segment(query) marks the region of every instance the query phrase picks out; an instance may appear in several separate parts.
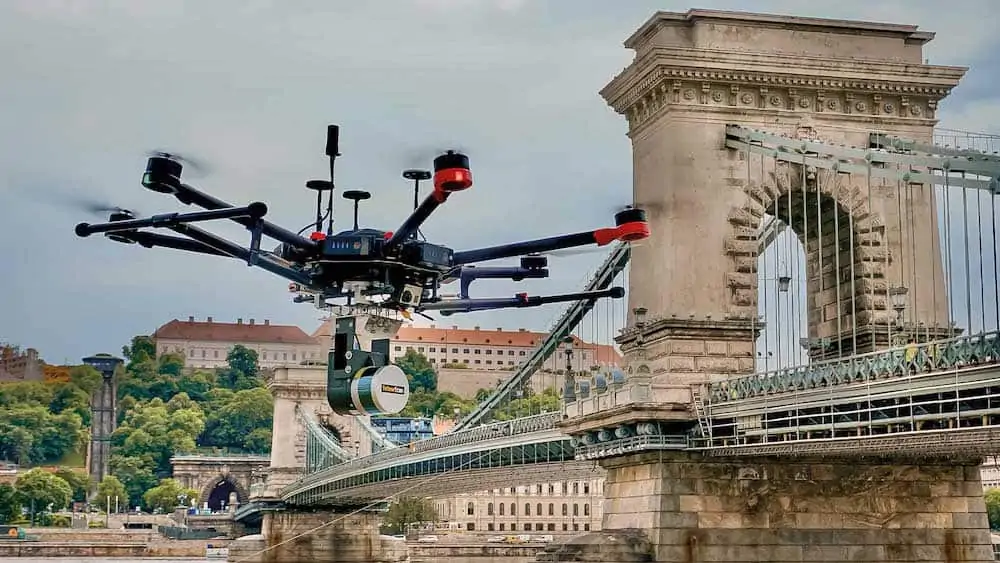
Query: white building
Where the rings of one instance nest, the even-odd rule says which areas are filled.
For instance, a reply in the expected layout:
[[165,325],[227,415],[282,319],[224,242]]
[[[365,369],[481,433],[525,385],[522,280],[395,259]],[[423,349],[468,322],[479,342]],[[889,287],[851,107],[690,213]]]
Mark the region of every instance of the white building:
[[192,316],[186,321],[174,319],[158,328],[152,336],[156,344],[156,354],[176,353],[184,355],[187,367],[208,368],[225,367],[228,352],[237,344],[256,351],[260,368],[270,368],[291,364],[299,364],[304,361],[325,362],[327,352],[316,338],[311,337],[298,327],[286,325],[272,325],[268,319],[258,324],[254,318],[245,323],[239,318],[236,323],[219,323],[209,317],[204,321],[196,321]]

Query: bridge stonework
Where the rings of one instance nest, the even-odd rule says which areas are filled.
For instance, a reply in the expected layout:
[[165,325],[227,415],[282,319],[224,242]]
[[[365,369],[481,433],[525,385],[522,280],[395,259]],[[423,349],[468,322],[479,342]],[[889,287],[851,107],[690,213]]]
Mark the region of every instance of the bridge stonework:
[[306,409],[316,414],[327,427],[339,435],[342,445],[351,451],[356,443],[357,455],[364,456],[372,452],[371,439],[361,439],[366,433],[354,416],[342,416],[332,412],[326,399],[326,367],[287,366],[275,369],[267,385],[274,397],[274,407],[271,461],[265,496],[278,498],[281,489],[303,475],[306,463],[306,432],[296,412],[296,408]]
[[199,494],[198,503],[207,502],[213,490],[222,482],[229,482],[236,493],[238,502],[242,504],[249,500],[249,490],[256,480],[262,481],[266,478],[269,461],[267,456],[200,455],[176,455],[171,458],[172,475],[182,486],[196,490]]
[[[910,291],[904,318],[925,327],[926,338],[951,336],[933,190],[913,185],[905,202],[898,201],[898,185],[769,159],[727,146],[727,124],[793,137],[868,148],[870,133],[883,133],[930,143],[939,102],[958,84],[966,69],[925,65],[921,47],[934,36],[910,26],[694,10],[687,13],[657,13],[624,44],[637,52],[633,63],[600,92],[612,107],[627,118],[633,150],[635,203],[649,213],[652,240],[633,249],[629,291],[630,307],[647,309],[619,339],[629,367],[630,402],[602,412],[568,404],[562,428],[572,435],[652,421],[682,430],[700,416],[695,384],[755,372],[755,340],[761,329],[757,302],[758,229],[765,214],[782,218],[807,249],[809,335],[833,344],[812,358],[834,351],[845,356],[888,347],[894,317],[887,290],[902,283],[903,268],[922,281]],[[903,454],[884,458],[762,457],[720,458],[697,452],[662,451],[605,457],[600,463],[608,470],[602,534],[643,532],[650,542],[650,557],[657,561],[993,561],[976,459],[917,462]],[[805,199],[823,211],[807,218],[782,201]],[[907,231],[897,226],[907,220],[923,227]]]

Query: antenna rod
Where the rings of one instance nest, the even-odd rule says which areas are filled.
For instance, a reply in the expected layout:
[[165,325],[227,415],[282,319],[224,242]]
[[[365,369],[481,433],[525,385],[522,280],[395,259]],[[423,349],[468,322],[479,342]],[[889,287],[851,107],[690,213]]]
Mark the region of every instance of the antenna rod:
[[335,187],[334,173],[335,169],[335,158],[340,155],[339,148],[339,125],[329,125],[327,133],[326,152],[329,159],[331,190],[328,202],[327,214],[328,214],[327,236],[332,236],[334,219],[333,214],[333,203]]
[[[414,181],[414,211],[416,211],[419,206],[419,195],[420,181],[430,179],[432,176],[430,172],[426,170],[414,169],[407,170],[404,170],[403,177]],[[417,239],[419,229],[413,231],[411,238]]]

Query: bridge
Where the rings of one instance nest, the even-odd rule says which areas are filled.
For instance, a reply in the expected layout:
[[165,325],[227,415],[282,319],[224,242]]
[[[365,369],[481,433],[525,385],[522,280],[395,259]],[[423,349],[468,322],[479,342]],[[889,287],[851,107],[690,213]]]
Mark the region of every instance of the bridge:
[[[935,129],[938,108],[967,70],[924,64],[922,48],[934,35],[909,26],[693,10],[683,14],[658,12],[626,42],[637,58],[600,93],[627,120],[634,155],[636,203],[649,212],[653,235],[645,245],[615,247],[587,285],[588,290],[626,281],[629,307],[621,312],[587,301],[569,306],[530,360],[449,435],[348,459],[334,448],[311,403],[281,404],[288,428],[298,428],[305,445],[295,463],[275,416],[275,463],[292,478],[269,485],[241,517],[263,513],[261,552],[319,560],[381,561],[375,509],[397,496],[445,494],[606,474],[603,537],[643,531],[652,560],[799,561],[993,561],[978,471],[981,457],[1000,450],[1000,314],[996,233],[1000,170],[995,137]],[[572,353],[559,345],[569,333],[604,328],[621,348],[627,365],[588,372],[573,370]],[[558,350],[568,353],[561,407],[556,412],[532,412],[523,390],[538,365]],[[603,543],[584,536],[569,543]]]

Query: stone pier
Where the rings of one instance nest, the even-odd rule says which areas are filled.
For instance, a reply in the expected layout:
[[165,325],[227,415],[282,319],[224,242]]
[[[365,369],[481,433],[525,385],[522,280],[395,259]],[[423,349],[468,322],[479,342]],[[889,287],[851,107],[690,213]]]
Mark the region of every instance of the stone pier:
[[652,561],[705,562],[852,562],[861,563],[891,561],[924,562],[987,562],[993,559],[977,459],[916,461],[898,458],[881,460],[771,459],[721,459],[680,452],[635,454],[602,461],[607,470],[604,530],[641,530],[651,543]]
[[229,558],[230,562],[253,563],[395,563],[406,561],[408,557],[405,542],[379,536],[379,516],[374,513],[341,514],[324,511],[290,511],[265,513],[261,535],[241,538],[232,544]]

